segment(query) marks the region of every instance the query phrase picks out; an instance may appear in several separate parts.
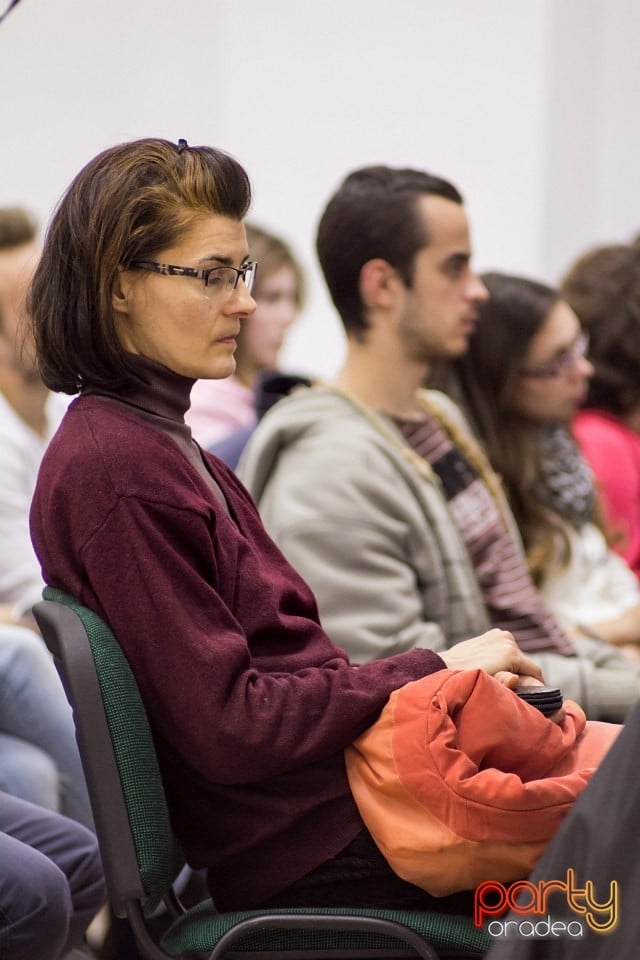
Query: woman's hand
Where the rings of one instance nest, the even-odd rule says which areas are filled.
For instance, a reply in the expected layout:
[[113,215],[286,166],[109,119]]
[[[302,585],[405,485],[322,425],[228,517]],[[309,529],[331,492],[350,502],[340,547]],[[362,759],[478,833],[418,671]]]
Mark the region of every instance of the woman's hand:
[[[484,669],[502,684],[512,689],[516,687],[529,685],[536,686],[544,685],[542,673],[538,665],[521,651],[512,634],[508,631],[495,628],[479,636],[464,641],[439,654],[450,669]],[[548,718],[556,723],[561,723],[566,713],[563,706]]]
[[543,682],[541,668],[520,650],[511,632],[496,627],[479,636],[463,641],[439,653],[449,669],[482,669],[498,679],[507,686],[513,687],[523,682],[523,677],[531,678],[539,683]]

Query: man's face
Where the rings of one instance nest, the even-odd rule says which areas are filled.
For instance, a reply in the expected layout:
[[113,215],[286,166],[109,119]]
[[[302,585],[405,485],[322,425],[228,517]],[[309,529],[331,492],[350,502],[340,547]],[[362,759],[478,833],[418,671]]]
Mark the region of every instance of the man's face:
[[426,363],[439,358],[454,358],[464,353],[477,321],[477,306],[488,298],[487,290],[470,266],[471,250],[468,222],[462,205],[438,196],[427,196],[419,200],[419,208],[424,218],[429,244],[418,252],[415,259],[413,283],[410,288],[405,288],[397,328],[408,359]]
[[40,254],[40,245],[35,243],[26,243],[12,249],[0,251],[0,361],[3,366],[11,368],[27,378],[38,377],[32,340],[29,335],[25,309],[25,298],[27,289]]

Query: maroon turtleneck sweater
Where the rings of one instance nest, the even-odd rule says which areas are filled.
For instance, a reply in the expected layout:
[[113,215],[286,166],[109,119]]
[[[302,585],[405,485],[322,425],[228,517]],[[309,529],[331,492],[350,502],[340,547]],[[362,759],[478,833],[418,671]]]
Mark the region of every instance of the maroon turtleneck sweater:
[[250,496],[222,462],[198,449],[184,423],[192,381],[138,357],[135,362],[150,381],[122,398],[87,392],[72,403],[43,460],[31,514],[32,536],[46,582],[69,592],[108,621],[126,653],[141,690],[155,738],[174,828],[193,867],[208,867],[210,890],[221,910],[249,907],[271,897],[340,851],[363,828],[344,771],[343,749],[376,718],[393,689],[445,666],[434,652],[419,650],[356,667],[330,641],[319,624],[314,597],[265,532]]

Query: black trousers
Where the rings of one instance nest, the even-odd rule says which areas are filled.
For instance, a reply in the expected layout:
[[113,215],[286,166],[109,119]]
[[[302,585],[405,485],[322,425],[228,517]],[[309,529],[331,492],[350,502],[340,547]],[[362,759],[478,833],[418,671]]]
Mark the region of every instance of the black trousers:
[[340,854],[326,862],[267,902],[260,905],[265,907],[308,906],[331,907],[335,906],[372,907],[412,910],[431,910],[472,916],[473,910],[473,892],[464,892],[445,897],[434,897],[397,876],[392,870],[367,831],[363,830]]

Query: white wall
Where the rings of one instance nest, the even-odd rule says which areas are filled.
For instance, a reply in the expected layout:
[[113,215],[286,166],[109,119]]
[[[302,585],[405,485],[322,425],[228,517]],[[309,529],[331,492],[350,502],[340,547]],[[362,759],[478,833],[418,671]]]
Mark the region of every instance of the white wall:
[[345,172],[371,162],[419,166],[452,179],[464,192],[472,222],[478,266],[518,271],[554,280],[577,252],[604,239],[626,238],[640,228],[639,200],[634,191],[640,157],[640,130],[635,118],[640,66],[634,47],[639,25],[637,0],[396,0],[393,4],[375,0],[246,0],[238,4],[197,0],[23,0],[0,27],[0,203],[25,203],[44,220],[64,188],[83,163],[104,147],[129,138],[152,135],[218,145],[237,156],[249,170],[255,187],[254,220],[281,232],[297,250],[309,274],[310,297],[304,315],[285,348],[286,366],[330,375],[342,353],[342,331],[325,294],[313,254],[314,231],[322,206]]
[[640,164],[640,126],[637,106],[640,95],[640,59],[637,52],[640,35],[640,4],[635,0],[563,0],[552,5],[547,132],[545,147],[545,174],[540,201],[544,213],[539,241],[539,269],[555,281],[580,252],[598,243],[626,241],[640,231],[640,192],[638,188]]

